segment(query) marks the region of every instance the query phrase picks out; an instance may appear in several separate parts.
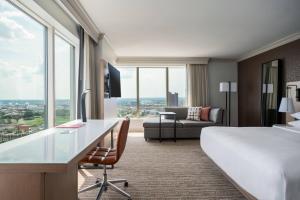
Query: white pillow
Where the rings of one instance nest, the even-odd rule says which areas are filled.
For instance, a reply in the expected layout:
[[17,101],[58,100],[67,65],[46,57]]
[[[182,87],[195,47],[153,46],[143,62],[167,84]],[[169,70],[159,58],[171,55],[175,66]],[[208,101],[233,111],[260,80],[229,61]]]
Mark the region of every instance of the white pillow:
[[300,128],[300,120],[298,120],[294,121],[288,122],[288,124],[295,127]]
[[189,120],[195,120],[199,121],[200,119],[200,117],[201,107],[192,107],[188,108],[188,114],[186,119]]
[[300,112],[295,113],[291,114],[292,117],[296,119],[300,119]]

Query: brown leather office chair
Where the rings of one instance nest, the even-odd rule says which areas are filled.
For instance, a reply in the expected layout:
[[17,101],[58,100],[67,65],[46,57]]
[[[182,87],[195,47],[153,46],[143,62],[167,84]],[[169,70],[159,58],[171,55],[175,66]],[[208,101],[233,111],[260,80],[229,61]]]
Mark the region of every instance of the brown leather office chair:
[[102,180],[98,179],[94,185],[90,186],[79,191],[79,193],[80,193],[100,187],[98,194],[96,199],[99,200],[100,199],[103,192],[107,190],[108,187],[117,192],[125,196],[131,200],[131,196],[127,193],[116,186],[114,183],[124,183],[124,187],[128,187],[128,183],[126,179],[107,180],[106,165],[113,165],[117,163],[121,157],[124,151],[126,144],[128,133],[128,132],[130,121],[128,117],[127,119],[123,120],[118,134],[116,147],[115,149],[99,147],[96,147],[80,162],[85,163],[100,164],[104,166],[104,171]]

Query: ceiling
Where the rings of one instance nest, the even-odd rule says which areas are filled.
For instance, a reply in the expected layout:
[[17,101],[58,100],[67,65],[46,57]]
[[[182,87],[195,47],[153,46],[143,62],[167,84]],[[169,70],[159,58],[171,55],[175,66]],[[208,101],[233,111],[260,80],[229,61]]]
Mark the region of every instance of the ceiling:
[[238,58],[248,52],[256,49],[287,36],[300,31],[300,0],[294,0],[194,0],[83,0],[79,0],[85,10],[101,32],[105,33],[111,44],[117,56],[169,57],[193,57]]

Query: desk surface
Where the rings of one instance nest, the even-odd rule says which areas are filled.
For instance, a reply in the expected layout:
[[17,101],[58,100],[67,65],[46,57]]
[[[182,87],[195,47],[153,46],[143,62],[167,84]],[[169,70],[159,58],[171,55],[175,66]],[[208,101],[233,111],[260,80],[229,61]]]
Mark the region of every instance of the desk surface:
[[[113,119],[109,120],[89,120],[82,128],[52,128],[42,131],[1,144],[0,145],[0,170],[6,164],[10,165],[27,164],[33,165],[38,164],[58,164],[62,165],[67,164],[70,162],[94,143],[101,138],[117,125],[118,121],[117,119]],[[78,121],[72,121],[71,123],[75,123]]]

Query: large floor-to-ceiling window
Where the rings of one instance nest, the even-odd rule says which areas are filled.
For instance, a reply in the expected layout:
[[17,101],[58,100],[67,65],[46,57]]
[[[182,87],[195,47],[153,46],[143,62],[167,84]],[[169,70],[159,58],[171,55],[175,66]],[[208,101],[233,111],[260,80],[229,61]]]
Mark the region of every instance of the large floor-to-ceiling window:
[[35,20],[21,11],[13,5],[5,1],[0,1],[0,89],[0,142],[4,142],[15,138],[24,135],[44,129],[46,121],[46,107],[45,95],[46,97],[45,82],[46,58],[45,49],[46,27],[39,23]]
[[[73,97],[76,91],[75,84],[72,84],[75,78],[75,63],[74,56],[75,48],[78,52],[78,39],[59,25],[55,24],[53,18],[46,17],[42,19],[35,14],[40,10],[33,11],[29,9],[33,2],[5,1],[0,1],[0,107],[0,143],[31,134],[52,126],[71,120],[74,115],[75,109],[73,105],[75,101]],[[64,40],[70,36],[70,42]],[[62,35],[56,37],[56,33]]]
[[163,110],[168,105],[167,100],[168,91],[173,94],[177,93],[178,97],[178,107],[186,106],[186,66],[140,66],[142,67],[134,66],[119,66],[118,69],[120,71],[121,81],[121,89],[122,97],[117,99],[118,113],[118,117],[130,116],[131,117],[152,117],[157,116],[158,112]]
[[138,79],[139,87],[139,116],[142,117],[147,117],[156,116],[158,111],[163,111],[163,109],[166,105],[166,68],[156,68],[146,67],[144,68],[139,68],[139,81]]
[[178,95],[178,106],[182,107],[187,105],[186,91],[187,89],[186,84],[187,86],[186,77],[186,71],[185,67],[169,67],[168,70],[168,90],[173,94],[177,93]]
[[55,34],[55,125],[59,125],[63,123],[67,122],[74,118],[74,112],[71,111],[74,109],[74,104],[73,100],[75,99],[74,95],[73,88],[75,84],[74,77],[74,47],[70,43],[59,36]]
[[132,67],[123,67],[118,69],[120,71],[121,83],[121,90],[122,98],[118,98],[117,100],[118,110],[118,117],[122,117],[127,116],[132,117],[136,117],[138,116],[137,105],[137,69]]

